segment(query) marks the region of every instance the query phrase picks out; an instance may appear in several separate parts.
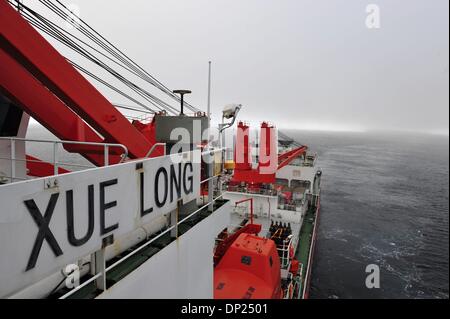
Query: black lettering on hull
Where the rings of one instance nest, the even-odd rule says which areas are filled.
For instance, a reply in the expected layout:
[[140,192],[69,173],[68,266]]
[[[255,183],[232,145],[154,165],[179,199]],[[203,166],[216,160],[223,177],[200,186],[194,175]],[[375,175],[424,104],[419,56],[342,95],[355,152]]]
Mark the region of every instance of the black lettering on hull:
[[75,235],[74,222],[74,211],[73,194],[73,190],[66,191],[66,212],[67,220],[68,240],[71,245],[76,246],[80,246],[87,242],[92,236],[94,229],[94,185],[88,185],[88,228],[87,232],[85,236],[79,239],[77,239]]
[[173,202],[174,193],[173,189],[175,185],[175,187],[177,195],[177,199],[181,197],[181,163],[179,163],[178,166],[178,173],[175,172],[175,168],[172,164],[170,168],[171,169],[170,186],[170,202]]
[[142,172],[140,172],[140,209],[141,217],[142,217],[152,212],[153,212],[153,207],[151,207],[147,209],[144,208],[144,196],[145,192],[144,183],[144,173]]
[[[184,183],[183,184],[184,191],[186,195],[189,194],[193,192],[193,176],[191,175],[187,177],[186,175],[188,166],[191,174],[193,171],[193,166],[191,162],[187,162],[184,166],[183,179]],[[188,183],[187,183],[189,180],[189,187],[186,187]]]
[[[158,208],[160,208],[164,206],[166,202],[168,194],[168,175],[166,170],[164,167],[160,167],[157,171],[155,176],[154,187],[155,202]],[[164,178],[164,195],[162,201],[159,197],[159,185],[160,175],[163,174]]]
[[111,208],[117,206],[117,201],[113,201],[111,202],[105,203],[105,189],[106,187],[114,185],[118,183],[118,179],[115,179],[107,181],[100,183],[100,234],[103,235],[108,233],[118,228],[119,224],[117,223],[107,227],[105,225],[105,214],[106,210]]
[[27,271],[35,267],[44,240],[46,240],[48,243],[55,256],[59,256],[63,254],[63,252],[60,247],[53,234],[49,228],[49,224],[53,214],[55,206],[59,196],[59,193],[55,193],[51,195],[51,196],[43,217],[41,213],[34,200],[32,199],[24,201],[25,205],[39,229],[32,251],[27,264],[26,271]]

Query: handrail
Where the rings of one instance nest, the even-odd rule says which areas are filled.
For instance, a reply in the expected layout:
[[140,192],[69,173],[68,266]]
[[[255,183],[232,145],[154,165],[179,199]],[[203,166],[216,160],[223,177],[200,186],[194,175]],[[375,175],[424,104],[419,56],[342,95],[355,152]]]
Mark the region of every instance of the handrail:
[[[312,260],[313,256],[314,248],[315,247],[311,245],[315,245],[314,241],[316,236],[316,230],[318,221],[317,216],[318,218],[317,213],[320,209],[320,195],[317,195],[318,199],[318,201],[315,212],[315,217],[313,231],[312,238],[311,236],[312,241],[310,245],[310,247],[308,257],[308,263],[306,272],[305,277],[304,289],[307,289],[309,284],[309,280],[311,265]],[[304,290],[303,295],[303,299],[305,298],[306,294],[306,290]]]
[[242,189],[242,187],[238,186],[233,186],[227,185],[226,189],[224,190],[231,192],[247,194],[252,195],[256,195],[265,196],[274,197],[278,196],[278,191],[276,190],[264,189],[258,188],[260,189],[255,189],[255,191],[250,191]]
[[224,151],[230,148],[226,147],[220,147],[222,148],[218,148],[206,149],[202,151],[202,155],[205,154],[212,154]]
[[11,158],[1,158],[4,159],[11,160],[11,175],[9,177],[13,183],[15,179],[20,179],[14,175],[16,175],[16,168],[15,161],[35,162],[33,160],[19,159],[16,158],[16,141],[30,142],[41,143],[48,143],[53,145],[53,159],[52,163],[54,167],[54,175],[58,175],[58,165],[63,164],[71,166],[81,166],[79,165],[73,165],[71,164],[58,162],[57,157],[57,144],[65,145],[64,144],[78,145],[101,146],[104,148],[104,166],[109,166],[109,148],[113,147],[117,147],[123,150],[121,157],[120,163],[126,158],[128,157],[128,150],[126,146],[122,144],[114,143],[89,142],[81,141],[59,140],[38,139],[34,139],[15,137],[0,137],[0,141],[3,140],[10,141],[11,147]]
[[[211,203],[207,203],[175,224],[171,226],[153,238],[143,244],[108,267],[104,270],[104,274],[105,274],[109,271],[140,251],[164,235],[177,228],[181,224],[201,211]],[[73,289],[62,296],[58,299],[65,299],[92,282],[100,277],[103,273],[99,273],[97,274]],[[224,195],[222,194],[213,199],[213,203],[216,201]]]
[[[166,229],[151,239],[145,242],[141,245],[126,255],[109,266],[105,268],[104,272],[98,273],[84,282],[80,285],[74,288],[59,298],[60,299],[65,299],[69,297],[73,294],[87,285],[98,279],[102,276],[106,276],[106,273],[137,253],[161,237],[175,229],[178,229],[178,226],[197,214],[207,207],[215,202],[224,196],[221,194],[209,201],[205,204],[181,220]],[[199,182],[202,184],[213,179],[218,178],[222,175],[219,174],[207,178]],[[222,151],[222,149],[218,149],[214,150],[209,150],[201,153],[202,155],[207,153],[209,154]]]
[[158,146],[164,146],[164,155],[166,155],[166,147],[165,149],[166,143],[155,143],[150,149],[146,155],[145,158],[146,156],[146,158],[150,156],[156,148]]
[[[64,165],[68,166],[84,168],[92,168],[93,166],[78,164],[71,163],[67,162],[56,162],[56,164],[60,165]],[[16,157],[15,161],[20,162],[43,163],[39,160],[27,159],[17,159]],[[0,160],[11,160],[11,158],[9,157],[0,157]],[[19,179],[19,177],[14,177],[17,179]]]
[[64,144],[85,145],[98,146],[119,147],[123,149],[126,156],[128,156],[128,150],[126,146],[122,144],[114,143],[91,142],[80,141],[64,140],[57,140],[37,139],[33,139],[14,137],[0,137],[0,140],[10,140],[30,142],[38,142],[49,143]]
[[290,241],[286,244],[285,239],[283,242],[283,246],[281,247],[277,247],[277,250],[281,252],[282,255],[280,259],[282,268],[288,268],[288,267],[290,264],[290,257],[289,255],[291,246],[294,247],[293,242],[294,237],[292,237],[288,240]]

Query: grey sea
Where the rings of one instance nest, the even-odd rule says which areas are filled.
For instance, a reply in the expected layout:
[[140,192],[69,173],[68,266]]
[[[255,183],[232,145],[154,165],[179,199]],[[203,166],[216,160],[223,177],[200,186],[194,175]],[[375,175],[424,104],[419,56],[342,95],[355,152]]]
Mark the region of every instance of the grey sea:
[[[290,131],[290,135],[319,154],[319,164],[323,170],[320,226],[312,276],[311,298],[449,298],[449,137],[411,134],[363,133],[335,133]],[[366,267],[370,264],[378,265],[380,270],[380,288],[367,289],[366,284]]]
[[[342,133],[299,131],[284,131],[319,154],[319,166],[323,169],[320,225],[312,275],[311,298],[449,298],[449,137],[427,135],[383,133]],[[366,267],[372,263],[380,268],[380,288],[366,288]],[[32,154],[51,161],[51,150],[44,150],[36,145],[28,150]],[[37,127],[31,127],[28,137],[53,138],[50,134]]]

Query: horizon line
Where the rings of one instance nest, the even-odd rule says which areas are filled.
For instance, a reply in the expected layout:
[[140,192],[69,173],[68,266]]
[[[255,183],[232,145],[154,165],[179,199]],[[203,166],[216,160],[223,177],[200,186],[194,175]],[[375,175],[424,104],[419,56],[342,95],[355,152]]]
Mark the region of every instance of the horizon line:
[[[279,129],[294,130],[302,131],[321,132],[346,133],[371,133],[378,132],[389,133],[406,134],[410,133],[415,134],[423,134],[437,136],[445,137],[449,138],[449,130],[421,130],[399,129],[382,129],[384,128],[376,129],[354,128],[343,128],[334,127],[336,128],[326,127],[316,127],[306,126],[303,128],[293,128],[290,126],[279,126],[275,125],[275,127]],[[34,118],[30,117],[29,125],[32,126],[39,125],[46,128],[36,120]],[[254,125],[256,121],[250,121],[254,128],[258,128],[259,126]],[[258,125],[259,124],[264,121],[259,121]],[[211,124],[219,124],[213,122]]]

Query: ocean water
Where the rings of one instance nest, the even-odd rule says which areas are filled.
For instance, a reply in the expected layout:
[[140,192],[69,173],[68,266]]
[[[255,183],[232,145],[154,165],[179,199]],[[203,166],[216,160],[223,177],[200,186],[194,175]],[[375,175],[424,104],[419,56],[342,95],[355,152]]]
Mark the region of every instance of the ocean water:
[[[298,131],[284,131],[289,135],[319,154],[319,166],[323,169],[320,225],[312,275],[311,298],[449,298],[449,137],[379,133],[341,133]],[[367,274],[365,270],[370,263],[380,267],[380,288],[368,289],[365,284]],[[29,152],[45,160],[51,160],[51,149],[46,150],[38,145],[30,144]],[[28,137],[53,139],[52,135],[39,127],[30,127]],[[71,155],[63,154],[60,160],[68,160]],[[77,163],[87,163],[84,159],[78,158]]]
[[[342,133],[290,131],[289,134],[300,142],[306,144],[319,155],[319,166],[323,169],[320,225],[312,275],[311,298],[449,298],[449,137],[420,135],[369,133]],[[365,284],[368,264],[378,265],[380,270],[380,288],[368,289]]]

